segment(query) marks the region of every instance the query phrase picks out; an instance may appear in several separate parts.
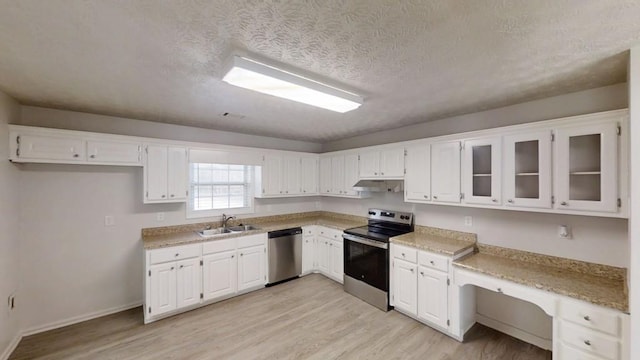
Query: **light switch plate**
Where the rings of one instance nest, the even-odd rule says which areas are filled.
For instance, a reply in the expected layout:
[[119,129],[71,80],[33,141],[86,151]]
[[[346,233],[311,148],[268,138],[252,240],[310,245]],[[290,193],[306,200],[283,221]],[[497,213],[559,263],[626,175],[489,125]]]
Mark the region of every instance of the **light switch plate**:
[[469,227],[472,226],[473,226],[473,220],[472,216],[465,216],[464,219],[464,225]]
[[156,219],[159,223],[160,222],[165,220],[165,213],[163,212],[160,212],[156,213]]
[[106,215],[104,219],[104,225],[107,226],[113,226],[115,225],[115,221],[114,216],[110,215]]

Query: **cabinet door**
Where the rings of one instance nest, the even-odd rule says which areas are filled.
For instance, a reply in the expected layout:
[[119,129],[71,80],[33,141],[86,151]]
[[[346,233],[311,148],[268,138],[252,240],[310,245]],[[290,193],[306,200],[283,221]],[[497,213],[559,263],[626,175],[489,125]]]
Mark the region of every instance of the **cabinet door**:
[[551,131],[528,132],[504,137],[504,193],[507,206],[545,208],[551,208]]
[[380,151],[380,176],[385,177],[402,178],[404,175],[405,164],[404,161],[404,148],[400,148],[396,149],[388,149]]
[[235,250],[203,256],[203,296],[205,301],[219,298],[231,295],[237,292],[237,282],[238,278],[237,271],[238,267]]
[[147,154],[144,169],[146,184],[146,199],[151,201],[166,200],[167,198],[168,182],[168,147],[149,145],[146,149]]
[[102,141],[88,140],[87,143],[88,162],[103,163],[109,163],[121,165],[141,165],[141,146],[135,143],[131,143],[110,141]]
[[417,296],[418,302],[417,313],[419,318],[434,324],[443,328],[447,328],[448,312],[448,298],[447,273],[442,272],[420,266],[418,278],[418,291]]
[[286,156],[284,159],[284,170],[282,174],[282,181],[284,185],[284,195],[296,195],[302,193],[301,188],[301,158],[294,156]]
[[168,147],[168,172],[165,176],[167,177],[167,192],[169,200],[177,200],[181,199],[184,200],[187,198],[188,188],[188,170],[187,149],[180,147]]
[[430,144],[411,146],[407,149],[405,183],[405,201],[409,202],[414,201],[430,201],[431,183],[430,173],[431,167]]
[[302,259],[302,274],[308,274],[314,270],[315,247],[314,236],[303,236]]
[[303,157],[301,160],[301,187],[303,195],[307,195],[318,194],[318,158]]
[[320,160],[320,191],[321,195],[328,195],[332,193],[332,157],[321,157]]
[[182,308],[200,303],[200,297],[202,284],[201,277],[202,271],[199,258],[196,258],[179,261],[176,263],[177,271],[177,280],[176,284],[177,288],[177,301],[176,308]]
[[274,155],[265,155],[262,170],[263,191],[263,195],[272,196],[284,194],[284,185],[282,179],[284,169],[283,158],[282,156]]
[[464,150],[465,155],[463,164],[463,171],[464,197],[465,203],[492,205],[501,205],[501,138],[497,137],[486,138],[465,141]]
[[415,316],[417,316],[417,275],[416,273],[417,265],[398,259],[393,259],[394,265],[394,305],[395,307]]
[[151,316],[156,316],[175,310],[177,306],[176,283],[176,275],[175,262],[155,265],[149,267],[150,273],[149,282],[150,280],[150,292],[149,296],[150,300],[150,309],[147,310]]
[[344,156],[335,156],[331,158],[332,167],[331,165],[332,173],[332,194],[342,195],[344,194],[345,174],[345,169]]
[[343,242],[341,241],[332,240],[329,242],[330,258],[330,273],[332,278],[341,283],[343,283],[344,275],[344,263]]
[[262,286],[266,283],[265,266],[265,247],[262,245],[258,246],[250,247],[238,250],[238,289],[239,291],[258,286]]
[[329,244],[330,240],[324,237],[320,237],[317,239],[316,246],[317,244],[316,251],[317,267],[320,272],[327,276],[330,276],[330,259]]
[[555,170],[556,178],[556,193],[558,197],[555,208],[566,210],[578,210],[612,212],[617,212],[617,196],[618,190],[617,123],[608,123],[562,128],[557,130],[556,149],[556,166]]
[[460,203],[460,142],[447,142],[445,143],[439,143],[431,145],[431,194],[433,202],[447,202]]
[[19,153],[19,158],[28,159],[63,160],[66,162],[86,161],[85,142],[81,139],[52,136],[24,135],[20,135],[18,139]]
[[350,154],[344,156],[344,181],[343,194],[351,196],[357,196],[358,192],[352,187],[359,181],[358,174],[358,158],[357,154]]
[[369,152],[363,152],[359,154],[359,178],[374,178],[380,176],[380,153],[377,151],[371,151]]

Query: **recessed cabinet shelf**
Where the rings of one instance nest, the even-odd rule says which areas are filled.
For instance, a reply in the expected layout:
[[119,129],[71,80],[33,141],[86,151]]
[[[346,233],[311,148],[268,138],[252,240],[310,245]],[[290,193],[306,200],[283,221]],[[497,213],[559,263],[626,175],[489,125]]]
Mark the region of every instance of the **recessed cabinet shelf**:
[[571,172],[570,175],[600,175],[601,173],[601,171],[584,171],[580,172]]
[[474,177],[490,177],[493,175],[491,174],[473,174]]
[[539,176],[539,173],[538,172],[534,172],[532,173],[520,173],[514,174],[517,176]]

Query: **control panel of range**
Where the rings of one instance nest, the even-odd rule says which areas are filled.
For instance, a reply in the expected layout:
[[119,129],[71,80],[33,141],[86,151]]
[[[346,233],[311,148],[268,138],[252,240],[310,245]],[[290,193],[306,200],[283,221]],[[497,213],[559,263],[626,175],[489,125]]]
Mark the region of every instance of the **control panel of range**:
[[395,211],[386,210],[378,209],[369,209],[368,214],[368,218],[371,220],[381,220],[405,224],[412,224],[412,220],[413,214],[411,213]]

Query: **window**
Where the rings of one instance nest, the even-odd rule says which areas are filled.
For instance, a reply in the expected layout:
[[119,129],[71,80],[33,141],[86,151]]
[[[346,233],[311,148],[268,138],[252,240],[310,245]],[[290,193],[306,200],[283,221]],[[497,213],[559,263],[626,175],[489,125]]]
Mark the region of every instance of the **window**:
[[190,186],[190,194],[187,214],[187,218],[218,216],[225,212],[236,214],[253,212],[252,174],[253,166],[203,163],[191,163],[189,172]]

